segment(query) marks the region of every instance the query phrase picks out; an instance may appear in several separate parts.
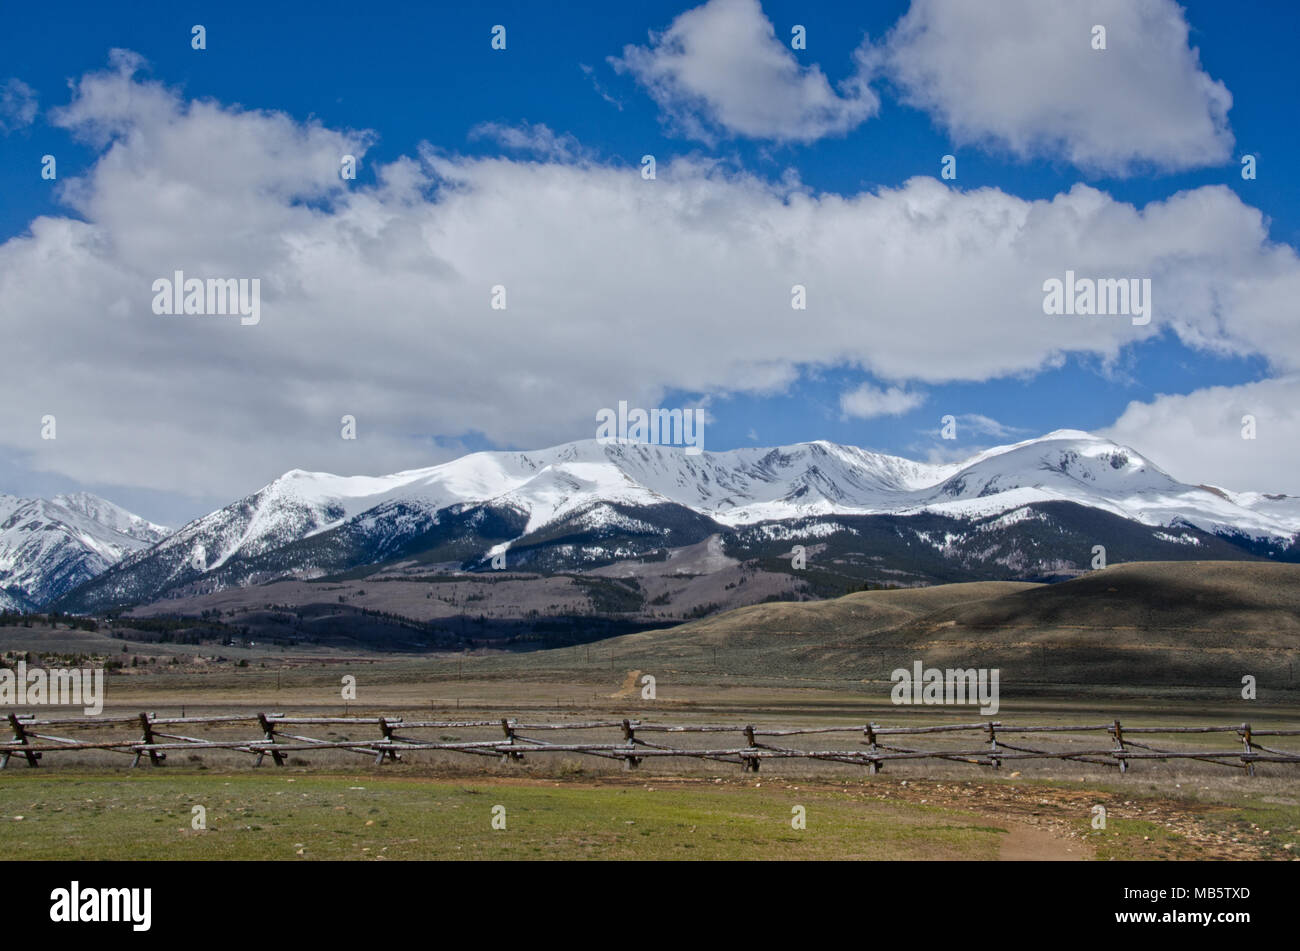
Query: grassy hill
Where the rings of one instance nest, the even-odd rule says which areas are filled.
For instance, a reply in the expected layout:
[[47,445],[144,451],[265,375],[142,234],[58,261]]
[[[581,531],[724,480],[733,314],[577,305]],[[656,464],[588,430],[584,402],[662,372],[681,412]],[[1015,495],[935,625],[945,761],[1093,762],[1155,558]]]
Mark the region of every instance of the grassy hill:
[[[1002,670],[1003,690],[1065,684],[1142,686],[1205,686],[1239,689],[1243,675],[1256,676],[1260,692],[1295,689],[1300,657],[1300,565],[1253,562],[1158,562],[1117,565],[1056,585],[983,581],[915,589],[860,592],[829,601],[754,605],[676,627],[622,636],[607,643],[624,662],[640,658],[648,670],[706,664],[735,676],[887,680],[891,671],[920,660],[927,666],[996,667]],[[546,665],[561,662],[561,651],[549,653]]]
[[[1260,561],[1121,563],[1062,583],[978,582],[859,592],[830,600],[755,604],[680,624],[554,649],[521,651],[476,644],[472,653],[411,651],[393,665],[374,654],[373,682],[431,684],[461,677],[500,684],[589,684],[603,696],[631,697],[639,674],[655,674],[668,697],[685,687],[710,688],[747,689],[761,698],[769,689],[817,686],[887,700],[891,671],[921,661],[925,667],[999,668],[1003,700],[1039,695],[1064,696],[1084,702],[1092,690],[1145,700],[1175,695],[1229,702],[1248,720],[1253,706],[1240,698],[1243,676],[1256,677],[1260,702],[1300,701],[1300,565]],[[168,671],[172,654],[217,654],[259,667],[286,659],[285,648],[257,637],[258,644],[197,647],[157,640],[119,627],[94,633],[6,628],[5,649],[111,654],[129,652],[115,634],[134,642],[129,653],[159,654]],[[355,653],[361,645],[319,639],[297,643],[287,653],[319,656]],[[245,623],[246,613],[228,617],[232,605],[223,605],[221,624]],[[366,594],[348,592],[360,608],[378,585],[366,582]],[[580,632],[590,634],[591,618],[574,618]],[[340,615],[350,638],[359,633]],[[338,681],[332,671],[320,683]]]

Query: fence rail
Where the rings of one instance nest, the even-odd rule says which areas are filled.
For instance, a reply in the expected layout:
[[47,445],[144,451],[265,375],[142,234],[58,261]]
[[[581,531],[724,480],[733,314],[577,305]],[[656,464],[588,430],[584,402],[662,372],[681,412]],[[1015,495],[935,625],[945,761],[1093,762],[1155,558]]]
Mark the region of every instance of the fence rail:
[[[1131,727],[1118,721],[1077,725],[1014,725],[994,721],[928,726],[882,726],[876,723],[769,729],[748,724],[668,724],[622,719],[535,723],[510,718],[475,720],[408,720],[401,717],[310,717],[268,713],[207,717],[160,717],[149,712],[127,717],[40,718],[34,714],[8,714],[13,739],[0,744],[0,770],[16,755],[35,768],[47,752],[102,751],[131,755],[134,768],[147,756],[151,765],[161,766],[171,750],[226,750],[253,755],[259,767],[268,755],[277,766],[285,765],[285,755],[336,750],[373,757],[376,765],[400,760],[405,752],[436,751],[495,757],[515,763],[532,754],[572,753],[618,760],[631,770],[647,759],[682,757],[738,764],[746,771],[758,772],[762,760],[801,759],[829,761],[864,766],[874,775],[890,762],[935,759],[998,768],[1006,761],[1056,759],[1112,766],[1124,773],[1132,760],[1195,760],[1241,769],[1254,776],[1256,763],[1300,763],[1300,750],[1281,749],[1259,742],[1260,738],[1300,736],[1300,729],[1253,730],[1250,724],[1179,727]],[[1133,736],[1234,734],[1241,750],[1170,749],[1135,740]],[[1103,734],[1107,739],[1093,748],[1056,749],[1028,746],[1019,737],[1037,734]],[[662,734],[735,734],[743,743],[697,748],[653,742],[644,737]],[[782,745],[780,738],[851,733],[859,737],[857,749],[808,749]],[[245,723],[254,725],[261,735],[250,739],[204,739],[171,731],[184,726],[228,727]],[[46,729],[122,727],[136,725],[140,737],[102,740],[54,735]],[[413,731],[500,728],[500,738],[472,740],[433,740],[411,737]],[[324,739],[300,734],[299,727],[376,727],[379,735],[371,739]],[[619,730],[617,742],[556,742],[525,734],[552,731],[586,732]],[[895,737],[976,734],[953,748],[925,749],[897,745]]]

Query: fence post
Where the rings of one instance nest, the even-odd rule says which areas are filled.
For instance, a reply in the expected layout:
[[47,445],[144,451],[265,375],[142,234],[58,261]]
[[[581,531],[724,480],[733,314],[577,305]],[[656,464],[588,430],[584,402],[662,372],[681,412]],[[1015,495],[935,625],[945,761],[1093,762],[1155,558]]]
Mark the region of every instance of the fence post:
[[[878,752],[877,738],[875,732],[876,723],[868,723],[864,729],[864,733],[870,745],[870,752],[874,753]],[[869,767],[869,775],[878,775],[884,765],[877,759],[873,758],[870,762]]]
[[1001,759],[997,756],[998,750],[995,727],[1000,724],[996,721],[991,721],[986,724],[985,728],[988,732],[990,747],[990,756],[991,764],[994,769],[999,769],[1001,764]]
[[[622,722],[622,728],[625,742],[630,749],[635,746],[635,729],[631,724],[630,720],[625,718]],[[639,766],[642,758],[634,756],[628,755],[623,757],[623,768],[626,770],[632,770]]]
[[[22,724],[15,713],[9,713],[8,718],[14,733],[14,740],[25,746],[29,745],[29,741]],[[42,753],[28,751],[24,753],[28,766],[34,768],[39,766],[38,760],[42,757]],[[0,765],[2,769],[8,762],[11,753],[5,752],[3,761]]]
[[[1249,754],[1253,753],[1253,748],[1251,726],[1249,723],[1243,723],[1240,728],[1240,732],[1244,747],[1245,753]],[[1243,763],[1245,764],[1248,776],[1255,777],[1255,772],[1254,761],[1243,757]]]
[[[382,765],[386,755],[391,761],[400,761],[400,755],[394,750],[390,749],[386,750],[380,749],[374,765]],[[393,727],[387,721],[385,717],[379,717],[379,725],[384,740],[392,741]]]
[[[1115,743],[1115,751],[1122,754],[1125,750],[1123,739],[1121,721],[1115,718],[1112,729]],[[1124,756],[1117,756],[1119,770],[1122,775],[1127,772],[1127,758]]]
[[[742,770],[757,773],[759,770],[759,758],[755,756],[742,756]],[[753,748],[757,746],[754,734],[754,727],[747,724],[743,731],[747,742],[748,747]]]
[[[141,712],[139,716],[143,734],[142,743],[148,745],[153,744],[154,740],[150,717],[155,714]],[[147,752],[152,766],[159,766],[166,755],[150,748]],[[132,767],[138,766],[143,751],[138,749],[132,763]]]
[[[515,736],[514,732],[514,728],[510,720],[506,718],[502,718],[501,723],[504,733],[510,745],[514,745]],[[523,753],[513,750],[502,750],[502,762],[507,763],[513,761],[518,762],[523,760]]]
[[[268,720],[266,714],[259,712],[257,716],[259,724],[263,731],[266,739],[273,744],[276,742],[274,731],[274,726]],[[283,753],[276,750],[270,750],[275,766],[285,766]],[[265,750],[258,752],[258,758],[255,765],[260,766],[266,754]]]

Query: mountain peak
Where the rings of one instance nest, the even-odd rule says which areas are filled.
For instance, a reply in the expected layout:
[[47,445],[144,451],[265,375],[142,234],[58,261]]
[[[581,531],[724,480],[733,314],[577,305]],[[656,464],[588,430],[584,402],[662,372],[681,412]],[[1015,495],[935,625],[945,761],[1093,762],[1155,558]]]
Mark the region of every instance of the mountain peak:
[[42,605],[94,577],[132,553],[150,547],[165,538],[170,531],[89,492],[71,492],[48,499],[21,499],[9,496],[0,497],[0,588],[18,593],[24,605]]

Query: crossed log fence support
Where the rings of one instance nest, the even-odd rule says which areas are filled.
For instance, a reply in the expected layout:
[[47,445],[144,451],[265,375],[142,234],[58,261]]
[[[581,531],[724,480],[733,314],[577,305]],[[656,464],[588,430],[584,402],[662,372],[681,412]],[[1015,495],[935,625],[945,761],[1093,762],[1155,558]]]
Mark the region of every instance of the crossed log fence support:
[[[510,718],[475,721],[431,721],[386,717],[297,717],[274,713],[213,717],[159,717],[151,712],[132,717],[41,718],[12,713],[7,716],[14,738],[0,744],[0,770],[7,766],[12,756],[21,754],[30,768],[38,767],[44,753],[99,750],[130,755],[135,767],[147,756],[152,766],[161,766],[172,750],[228,750],[253,755],[259,767],[268,755],[277,767],[286,765],[289,754],[336,750],[373,757],[374,765],[400,761],[403,751],[440,751],[499,757],[505,763],[522,763],[526,753],[570,753],[622,760],[624,769],[635,769],[650,757],[683,757],[739,764],[744,772],[758,772],[762,760],[793,759],[823,760],[865,766],[874,776],[890,762],[934,759],[998,768],[1006,761],[1054,759],[1112,766],[1125,773],[1131,761],[1188,759],[1237,768],[1254,777],[1256,763],[1300,763],[1300,750],[1279,749],[1259,742],[1262,737],[1300,737],[1300,730],[1255,730],[1248,724],[1195,727],[1124,727],[1118,719],[1106,724],[1064,725],[1009,725],[998,721],[932,726],[886,727],[876,724],[779,729],[742,725],[659,724],[629,719],[534,724]],[[1168,749],[1134,739],[1134,735],[1191,735],[1236,734],[1242,749]],[[1103,732],[1111,744],[1085,749],[1053,749],[1027,745],[1021,737],[1037,734],[1084,734]],[[98,741],[44,733],[45,728],[122,726],[137,723],[141,738]],[[898,745],[895,737],[982,732],[985,745],[930,749]],[[672,746],[646,740],[645,734],[729,734],[742,736],[744,746]],[[170,731],[183,724],[225,728],[238,723],[255,723],[263,735],[256,739],[204,739]],[[780,738],[841,733],[859,734],[858,749],[808,749],[784,745]],[[378,738],[326,740],[286,730],[312,726],[378,728]],[[621,742],[554,742],[525,734],[561,731],[600,731],[621,730]],[[421,730],[492,729],[500,726],[501,739],[431,741],[411,735]]]

